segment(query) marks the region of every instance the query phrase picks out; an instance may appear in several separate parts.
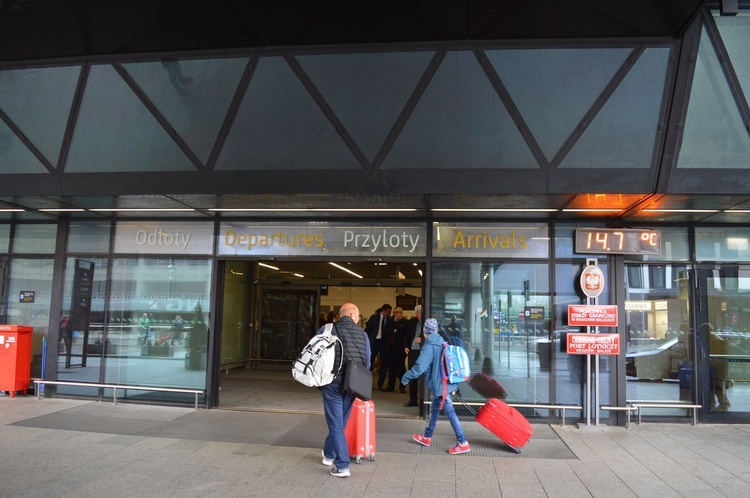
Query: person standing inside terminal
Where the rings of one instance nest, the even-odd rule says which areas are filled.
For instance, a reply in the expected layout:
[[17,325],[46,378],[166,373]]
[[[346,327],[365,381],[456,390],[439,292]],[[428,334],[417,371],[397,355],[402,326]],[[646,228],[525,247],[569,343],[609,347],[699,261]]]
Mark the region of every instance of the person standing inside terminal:
[[391,317],[392,305],[385,303],[369,319],[366,325],[365,331],[369,337],[371,353],[370,362],[374,369],[376,362],[376,358],[380,353],[380,363],[377,384],[378,389],[382,391],[387,368],[387,361],[386,354],[387,350],[385,333],[391,329]]
[[[351,410],[354,399],[354,394],[344,391],[342,380],[346,374],[345,367],[334,378],[332,383],[321,388],[325,417],[329,432],[325,440],[322,452],[322,464],[328,466],[334,466],[330,473],[336,477],[350,477],[350,459],[347,443],[344,432]],[[367,336],[359,324],[359,308],[350,302],[342,306],[339,312],[340,318],[334,325],[333,333],[341,340],[344,358],[348,361],[358,361],[370,368],[369,342]],[[335,364],[339,364],[341,354],[337,348]],[[322,333],[323,327],[317,332]]]
[[151,319],[149,318],[148,314],[144,312],[138,321],[139,337],[139,344],[146,344],[149,338],[150,332]]
[[[403,310],[400,306],[393,309],[393,319],[391,323],[392,331],[388,334],[390,339],[390,347],[388,381],[387,387],[383,391],[390,392],[394,391],[396,383],[396,378],[400,379],[404,374],[406,369],[405,365],[406,357],[405,349],[404,345],[408,327],[408,320],[403,317]],[[405,388],[399,382],[399,392],[404,394]]]
[[[419,358],[420,352],[424,339],[424,334],[422,330],[422,306],[418,304],[415,308],[415,316],[409,320],[406,337],[404,350],[408,358],[408,365],[409,369],[413,368]],[[409,381],[409,400],[402,406],[407,407],[418,406],[419,398],[419,378],[414,378]]]

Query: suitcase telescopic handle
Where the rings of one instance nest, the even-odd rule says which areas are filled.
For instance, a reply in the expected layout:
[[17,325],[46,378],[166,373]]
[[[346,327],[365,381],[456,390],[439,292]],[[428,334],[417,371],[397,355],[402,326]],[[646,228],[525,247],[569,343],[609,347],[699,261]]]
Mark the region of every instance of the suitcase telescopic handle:
[[459,395],[455,392],[451,394],[462,404],[475,416],[477,415],[477,412]]

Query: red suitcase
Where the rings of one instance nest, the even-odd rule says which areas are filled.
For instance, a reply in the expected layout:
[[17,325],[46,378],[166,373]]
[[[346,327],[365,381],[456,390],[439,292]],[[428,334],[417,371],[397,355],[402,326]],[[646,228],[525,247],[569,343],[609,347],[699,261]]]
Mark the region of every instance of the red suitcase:
[[486,398],[491,398],[504,399],[507,397],[507,393],[503,386],[494,378],[482,373],[478,373],[471,377],[468,383],[471,388],[478,393]]
[[364,401],[356,397],[345,430],[345,436],[347,441],[350,458],[355,458],[356,463],[361,463],[362,458],[368,458],[372,461],[375,461],[376,443],[376,431],[375,406],[373,401]]
[[516,409],[497,399],[489,399],[480,409],[478,414],[460,396],[453,394],[474,415],[477,422],[494,434],[517,453],[520,453],[523,447],[533,434],[533,428],[526,418]]
[[517,453],[520,453],[523,447],[533,434],[533,428],[526,418],[516,409],[497,399],[490,399],[479,411],[476,417],[477,422],[497,436]]

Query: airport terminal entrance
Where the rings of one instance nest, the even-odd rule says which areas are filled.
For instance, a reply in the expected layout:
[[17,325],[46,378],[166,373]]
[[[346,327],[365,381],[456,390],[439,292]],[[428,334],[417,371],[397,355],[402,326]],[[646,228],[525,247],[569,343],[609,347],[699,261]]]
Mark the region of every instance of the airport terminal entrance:
[[[388,303],[395,307],[403,303],[406,318],[414,315],[414,306],[422,301],[422,264],[413,262],[391,263],[378,262],[318,261],[241,261],[230,260],[222,262],[223,277],[219,285],[220,295],[218,347],[220,351],[218,365],[218,399],[218,408],[249,410],[255,409],[318,413],[322,411],[319,391],[294,382],[290,374],[291,363],[307,342],[325,321],[334,316],[342,304],[351,301],[360,307],[362,326],[382,303]],[[400,407],[405,400],[393,398],[394,404]]]

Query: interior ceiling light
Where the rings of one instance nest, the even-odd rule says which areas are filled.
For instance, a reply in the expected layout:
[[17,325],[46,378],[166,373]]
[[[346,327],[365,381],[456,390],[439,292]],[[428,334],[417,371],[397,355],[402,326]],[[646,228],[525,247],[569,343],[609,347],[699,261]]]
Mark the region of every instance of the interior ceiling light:
[[364,278],[360,275],[344,267],[333,262],[329,262],[329,264],[346,272],[358,278],[362,279]]
[[730,210],[725,210],[724,213],[733,214],[743,214],[750,213],[750,210],[734,209],[728,209]]
[[716,213],[720,211],[716,209],[644,209],[640,212],[659,213]]
[[259,266],[261,266],[278,271],[279,271],[279,268],[262,262],[258,262]]
[[432,208],[431,211],[436,212],[556,212],[559,210],[555,208]]
[[293,273],[293,275],[300,278],[304,278],[304,275],[297,273]]
[[43,208],[45,209],[40,209],[37,211],[44,212],[85,212],[85,209],[77,208]]
[[21,212],[25,212],[25,210],[24,209],[10,208],[0,208],[0,212],[6,213]]
[[208,211],[215,212],[268,212],[272,213],[281,212],[415,212],[419,210],[416,208],[280,208],[276,209],[272,208],[209,208]]
[[196,210],[192,208],[93,208],[88,211],[97,212],[193,212]]
[[607,212],[618,213],[622,212],[622,209],[618,208],[566,208],[561,210],[564,212]]

